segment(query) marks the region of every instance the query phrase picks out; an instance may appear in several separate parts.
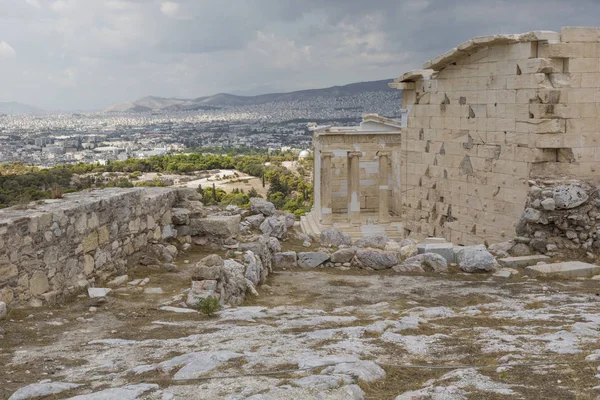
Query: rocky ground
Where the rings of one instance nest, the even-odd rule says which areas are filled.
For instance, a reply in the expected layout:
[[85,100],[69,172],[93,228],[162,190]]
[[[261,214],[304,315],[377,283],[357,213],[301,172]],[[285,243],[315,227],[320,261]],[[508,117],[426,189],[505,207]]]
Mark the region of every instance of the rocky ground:
[[466,274],[452,268],[442,273],[400,274],[391,270],[375,271],[333,268],[276,268],[265,285],[258,287],[259,297],[248,297],[241,307],[224,309],[212,318],[178,305],[190,282],[188,268],[206,255],[192,250],[176,259],[177,272],[154,274],[141,270],[129,279],[150,278],[146,286],[127,289],[126,282],[104,298],[91,299],[84,295],[63,306],[50,309],[13,309],[1,324],[3,338],[0,342],[0,399],[178,399],[580,399],[595,399],[600,397],[600,281],[590,280],[531,279],[522,273],[505,278],[484,274]]

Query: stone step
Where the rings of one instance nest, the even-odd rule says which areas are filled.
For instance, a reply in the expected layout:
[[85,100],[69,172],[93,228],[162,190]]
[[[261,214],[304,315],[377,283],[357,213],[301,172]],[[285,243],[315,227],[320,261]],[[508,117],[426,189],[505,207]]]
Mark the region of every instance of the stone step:
[[511,268],[524,268],[530,266],[536,265],[540,262],[544,262],[548,263],[551,259],[550,257],[543,255],[534,255],[530,256],[509,257],[497,260],[502,267]]
[[600,267],[593,264],[585,263],[577,261],[570,262],[567,262],[530,266],[525,269],[526,274],[533,277],[538,276],[546,276],[559,275],[567,278],[590,277],[600,274]]

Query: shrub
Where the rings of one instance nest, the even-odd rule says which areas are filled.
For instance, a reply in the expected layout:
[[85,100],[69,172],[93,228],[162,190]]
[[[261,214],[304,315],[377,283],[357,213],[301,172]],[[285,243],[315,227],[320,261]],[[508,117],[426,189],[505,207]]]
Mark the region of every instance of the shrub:
[[200,311],[210,317],[214,316],[215,313],[220,310],[221,306],[218,300],[211,296],[203,298],[199,298],[194,306],[194,308]]
[[59,199],[63,198],[64,194],[64,190],[60,185],[56,184],[55,183],[49,191],[49,195],[51,199]]

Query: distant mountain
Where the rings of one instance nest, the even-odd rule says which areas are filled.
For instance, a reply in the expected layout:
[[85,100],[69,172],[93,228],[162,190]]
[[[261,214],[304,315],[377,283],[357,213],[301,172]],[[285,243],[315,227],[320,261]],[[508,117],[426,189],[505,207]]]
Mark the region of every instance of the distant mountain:
[[45,111],[37,107],[32,106],[14,102],[0,102],[0,114],[20,115],[24,115],[41,114]]
[[297,91],[286,93],[274,93],[251,96],[241,96],[224,93],[192,99],[165,98],[150,96],[131,102],[115,104],[106,108],[104,112],[140,112],[164,110],[171,111],[185,111],[215,109],[221,106],[233,106],[256,105],[274,102],[307,101],[320,97],[333,98],[357,95],[365,92],[384,91],[396,91],[387,85],[394,79],[355,83],[342,86],[337,86],[321,89],[313,89]]

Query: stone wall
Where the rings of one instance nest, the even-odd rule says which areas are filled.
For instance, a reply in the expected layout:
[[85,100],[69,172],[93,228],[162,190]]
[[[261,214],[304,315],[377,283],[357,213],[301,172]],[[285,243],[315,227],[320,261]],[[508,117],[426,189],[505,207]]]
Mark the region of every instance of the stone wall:
[[529,179],[543,177],[566,177],[595,180],[600,174],[597,164],[600,149],[600,28],[565,28],[560,32],[531,32],[520,35],[501,35],[475,38],[425,64],[426,70],[412,71],[398,78],[393,85],[404,90],[403,102],[408,114],[407,127],[403,129],[402,195],[407,233],[416,236],[442,236],[458,244],[505,241],[514,235],[516,225],[524,210],[529,191]]
[[586,182],[578,180],[539,180],[530,182],[530,188],[525,210],[517,226],[517,242],[530,245],[530,250],[541,253],[554,253],[566,250],[574,250],[597,251],[600,247],[600,195],[598,187],[593,186]]
[[146,250],[150,245],[178,235],[172,225],[172,208],[178,199],[178,192],[172,189],[152,188],[134,188],[130,189],[110,189],[70,194],[59,200],[51,200],[26,211],[0,210],[0,301],[15,305],[26,304],[37,306],[47,303],[52,303],[98,282],[104,281],[113,275],[126,273],[127,263]]

